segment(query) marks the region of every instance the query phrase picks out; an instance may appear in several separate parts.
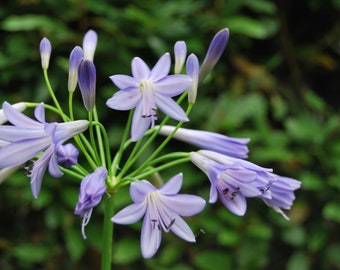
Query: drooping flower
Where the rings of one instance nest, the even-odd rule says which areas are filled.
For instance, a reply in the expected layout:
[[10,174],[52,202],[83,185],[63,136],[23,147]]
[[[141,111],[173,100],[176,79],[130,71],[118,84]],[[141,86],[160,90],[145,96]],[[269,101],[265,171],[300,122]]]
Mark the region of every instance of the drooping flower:
[[270,198],[267,197],[262,199],[267,205],[271,207],[277,212],[281,214],[284,218],[289,219],[282,209],[286,210],[290,210],[294,200],[295,200],[295,196],[294,191],[300,188],[301,182],[295,179],[281,176],[277,176],[277,181],[273,182],[270,186],[271,196]]
[[40,45],[41,64],[43,69],[48,69],[49,65],[50,55],[51,55],[52,47],[50,41],[46,38],[45,37],[41,40]]
[[106,190],[105,180],[108,174],[106,167],[99,167],[92,173],[86,176],[81,182],[80,186],[80,190],[77,204],[75,210],[75,214],[82,216],[82,234],[84,239],[86,239],[85,231],[85,227],[88,223],[90,219],[92,212],[93,208],[99,204],[102,198],[102,197]]
[[179,121],[189,121],[183,110],[171,97],[181,94],[191,86],[192,80],[189,76],[181,74],[173,75],[169,75],[171,61],[169,53],[164,53],[151,71],[142,59],[135,57],[132,61],[132,73],[133,77],[125,75],[114,75],[110,77],[113,82],[120,90],[107,100],[106,105],[112,109],[121,110],[128,110],[135,108],[132,122],[131,133],[132,142],[140,139],[151,125],[153,125],[157,117],[157,107],[170,117]]
[[39,121],[36,121],[26,116],[14,108],[8,102],[3,102],[3,110],[6,117],[13,126],[5,125],[0,126],[0,139],[8,143],[0,148],[0,168],[4,168],[22,164],[29,160],[33,159],[38,153],[43,152],[41,156],[28,168],[28,175],[31,181],[31,189],[34,197],[37,198],[39,193],[44,173],[48,166],[50,174],[54,177],[60,177],[62,173],[59,168],[56,157],[56,146],[63,143],[78,134],[86,130],[88,126],[88,120],[81,120],[64,123],[47,123],[45,120],[45,113],[44,104],[42,103],[36,107],[34,112],[35,118]]
[[[195,130],[183,128],[179,128],[174,135],[173,138],[190,144],[198,147],[202,149],[214,151],[228,156],[239,158],[246,158],[249,151],[246,145],[250,140],[246,138],[234,138],[223,135],[217,133],[200,130]],[[159,134],[167,136],[171,134],[176,128],[172,126],[165,125],[160,129]]]
[[241,216],[245,214],[247,206],[246,197],[256,197],[271,198],[270,186],[277,180],[277,177],[273,174],[271,169],[263,168],[245,160],[234,158],[215,152],[207,150],[200,150],[197,152],[190,152],[190,160],[207,175],[211,184],[209,203],[216,203],[218,196],[226,208],[235,214]]
[[180,74],[182,70],[183,66],[185,62],[187,52],[186,43],[183,41],[177,41],[174,46],[175,63],[174,72],[176,74]]
[[113,217],[112,221],[119,224],[131,224],[136,222],[144,216],[141,234],[141,250],[144,258],[151,258],[157,251],[161,243],[162,231],[168,232],[171,231],[179,237],[190,242],[195,242],[195,237],[189,226],[180,216],[192,216],[202,211],[205,205],[205,201],[198,196],[178,193],[182,185],[182,181],[183,177],[181,173],[172,178],[164,185],[159,190],[149,182],[145,180],[137,182],[133,182],[130,187],[130,194],[134,203],[124,208]]
[[96,70],[95,66],[93,62],[89,60],[83,59],[79,65],[78,70],[78,81],[83,101],[83,103],[87,111],[91,111],[94,107],[95,103],[96,89]]
[[57,153],[57,160],[58,164],[66,168],[68,168],[78,163],[78,159],[79,151],[73,144],[69,143],[65,145],[61,144],[57,145],[56,149]]
[[197,94],[198,83],[199,75],[199,63],[198,59],[195,54],[190,54],[187,60],[186,66],[187,74],[188,75],[192,78],[193,82],[191,86],[188,91],[188,102],[192,104],[194,104],[196,100]]
[[[17,110],[21,112],[25,110],[26,109],[26,105],[25,102],[18,102],[20,103],[16,103],[11,106],[13,107]],[[0,125],[5,124],[3,123],[7,122],[7,119],[3,110],[4,109],[0,109]]]
[[200,68],[199,77],[199,81],[203,81],[204,79],[208,74],[214,67],[220,58],[227,44],[229,37],[229,32],[228,28],[223,28],[225,29],[220,30],[213,38],[210,44],[206,55]]
[[68,89],[70,92],[74,92],[78,82],[78,69],[81,62],[84,57],[83,51],[81,47],[77,46],[71,51],[69,59],[69,64],[68,83]]

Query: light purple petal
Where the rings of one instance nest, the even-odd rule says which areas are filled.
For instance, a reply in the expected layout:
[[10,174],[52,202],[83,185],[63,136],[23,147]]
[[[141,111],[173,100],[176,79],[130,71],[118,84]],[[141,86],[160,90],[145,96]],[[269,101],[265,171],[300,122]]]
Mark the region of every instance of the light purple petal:
[[148,79],[150,73],[150,69],[142,59],[138,57],[134,57],[131,64],[132,72],[132,74],[135,79],[140,82],[141,81]]
[[238,193],[233,199],[231,199],[227,196],[224,195],[222,191],[220,193],[220,198],[222,202],[228,210],[235,214],[235,215],[242,216],[245,214],[247,207],[247,203],[245,198],[242,194]]
[[21,140],[26,139],[32,139],[37,138],[46,137],[46,132],[42,129],[37,129],[19,128],[15,126],[11,126],[3,125],[4,126],[0,126],[0,139],[5,141],[12,142]]
[[139,86],[139,82],[133,77],[126,75],[113,75],[109,77],[115,85],[120,89],[126,89],[124,88],[134,87],[138,88]]
[[192,79],[192,84],[188,91],[188,100],[191,104],[195,103],[197,95],[198,82],[199,70],[199,62],[197,56],[193,54],[190,54],[187,60],[186,67],[187,73]]
[[[216,202],[218,198],[218,194],[216,186],[213,184],[211,184],[209,196],[209,203],[212,204],[216,203]],[[212,180],[209,179],[211,183]]]
[[3,110],[9,122],[10,122],[14,125],[19,127],[26,128],[34,129],[35,128],[39,129],[43,128],[43,125],[42,124],[38,122],[33,120],[20,112],[12,107],[9,103],[5,102],[3,104]]
[[61,123],[57,124],[55,131],[52,135],[53,137],[53,141],[55,144],[62,143],[71,138],[83,132],[88,128],[89,122],[86,120],[76,120],[76,121]]
[[177,96],[178,95],[182,93],[189,88],[192,84],[192,80],[189,75],[179,74],[177,75],[170,75],[161,80],[154,83],[155,88],[154,91],[155,93],[169,97]]
[[63,177],[63,173],[60,169],[58,165],[58,163],[55,155],[54,155],[52,156],[51,157],[49,163],[49,168],[48,166],[49,172],[49,174],[54,177],[57,178],[61,177],[62,175]]
[[201,197],[193,195],[183,194],[178,194],[174,196],[166,196],[162,197],[162,202],[169,208],[176,213],[182,216],[191,216],[196,214],[200,212],[204,209],[205,205],[205,202]]
[[35,108],[34,113],[35,117],[39,122],[44,123],[45,123],[45,110],[44,105],[45,104],[41,103]]
[[189,120],[186,114],[182,108],[173,100],[169,97],[166,97],[161,95],[155,94],[155,99],[157,107],[161,110],[167,115],[176,120],[184,122],[190,121]]
[[96,32],[93,30],[89,30],[84,36],[83,40],[83,44],[84,58],[90,61],[93,61],[95,51],[97,44],[98,37]]
[[142,256],[147,259],[152,257],[157,251],[160,245],[162,236],[162,230],[156,226],[151,221],[150,215],[147,211],[143,221],[141,235],[141,246]]
[[12,143],[1,148],[0,149],[0,168],[3,168],[20,164],[25,162],[31,159],[40,152],[48,147],[51,143],[51,139],[47,137],[42,137],[44,138],[25,140],[21,141]]
[[142,218],[145,213],[147,207],[146,203],[137,203],[129,205],[121,210],[116,214],[112,217],[111,221],[118,224],[131,224],[136,222]]
[[177,194],[180,190],[182,185],[183,179],[183,175],[184,174],[180,173],[174,176],[165,183],[159,190],[160,193],[164,195],[172,195]]
[[170,230],[179,237],[189,242],[196,242],[195,237],[192,231],[185,221],[179,216],[177,216],[176,215],[174,224],[170,227]]
[[171,62],[170,55],[169,53],[166,53],[162,55],[156,64],[151,71],[148,79],[151,81],[156,82],[169,74]]
[[145,180],[141,180],[143,181],[136,181],[131,183],[130,186],[130,194],[131,198],[135,203],[139,203],[143,202],[147,194],[147,193],[152,192],[157,190],[151,183]]
[[181,73],[185,60],[187,52],[186,43],[183,41],[177,41],[175,44],[174,48],[175,62],[175,66],[174,70],[175,74],[177,74]]
[[115,93],[111,98],[107,100],[106,104],[109,108],[117,110],[129,110],[137,106],[138,102],[140,102],[141,98],[141,94],[138,88],[132,87],[121,90]]
[[144,136],[145,133],[149,128],[152,122],[152,121],[151,117],[142,117],[142,108],[141,103],[139,103],[136,108],[133,116],[131,130],[131,139],[133,142],[137,141]]

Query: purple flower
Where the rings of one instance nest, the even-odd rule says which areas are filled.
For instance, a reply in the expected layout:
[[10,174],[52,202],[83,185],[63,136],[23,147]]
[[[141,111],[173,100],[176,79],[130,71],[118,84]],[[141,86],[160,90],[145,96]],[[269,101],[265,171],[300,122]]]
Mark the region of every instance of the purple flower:
[[183,41],[178,41],[175,43],[174,50],[175,60],[175,64],[174,73],[176,74],[180,74],[182,70],[186,57],[187,52],[186,43]]
[[107,100],[106,105],[112,109],[121,110],[128,110],[135,108],[132,122],[131,133],[132,141],[136,141],[140,139],[151,125],[153,125],[157,117],[157,107],[171,117],[179,121],[189,121],[183,109],[171,98],[182,93],[191,86],[192,81],[189,76],[180,74],[176,75],[169,75],[171,61],[169,53],[165,53],[159,60],[151,71],[142,59],[135,57],[132,61],[132,71],[133,77],[125,75],[114,75],[110,77],[114,84],[121,90],[114,94],[111,98]]
[[195,242],[195,237],[190,228],[180,216],[192,216],[202,211],[205,205],[205,201],[201,198],[197,196],[178,193],[182,185],[182,174],[178,174],[172,178],[164,185],[159,190],[146,180],[132,183],[130,187],[130,194],[134,203],[124,208],[113,217],[112,221],[119,224],[129,224],[134,223],[144,217],[141,234],[141,250],[144,258],[151,258],[157,251],[161,243],[162,231],[168,232],[171,231],[178,236],[183,239],[190,242]]
[[84,58],[85,59],[90,61],[93,62],[94,54],[96,49],[98,37],[96,32],[93,30],[89,30],[84,36],[83,40],[83,44]]
[[[217,133],[199,130],[194,130],[182,128],[179,128],[173,137],[174,138],[187,143],[191,144],[200,148],[213,151],[229,156],[239,158],[246,158],[248,153],[248,149],[246,145],[250,140],[246,138],[233,138],[222,135]],[[171,126],[164,125],[159,132],[159,134],[167,136],[175,130],[175,127]]]
[[75,210],[75,214],[83,217],[82,222],[82,233],[84,240],[86,237],[84,230],[90,219],[92,212],[93,208],[99,204],[102,198],[102,197],[106,190],[105,180],[108,174],[108,173],[105,167],[99,167],[92,173],[86,176],[82,181],[80,185],[80,190],[77,204]]
[[291,207],[295,198],[294,191],[300,188],[301,182],[295,179],[289,178],[287,177],[277,176],[277,181],[273,182],[270,186],[271,196],[270,198],[263,198],[263,200],[267,205],[271,207],[277,212],[281,214],[284,218],[289,219],[286,215],[281,209],[289,210]]
[[40,43],[40,47],[41,63],[43,69],[48,69],[49,65],[49,63],[52,47],[50,42],[47,38],[43,38]]
[[59,168],[56,157],[56,146],[63,143],[78,134],[86,130],[88,126],[88,121],[82,120],[64,123],[46,123],[45,118],[45,111],[43,103],[37,106],[34,111],[35,117],[38,121],[33,120],[12,107],[8,102],[3,102],[3,110],[6,117],[13,126],[5,125],[0,126],[0,139],[8,143],[0,148],[0,168],[5,168],[21,164],[33,158],[38,154],[43,151],[42,155],[28,167],[28,175],[30,178],[32,192],[34,197],[37,198],[39,193],[44,173],[48,166],[50,174],[54,177],[60,177],[62,173]]
[[68,89],[70,92],[74,92],[78,82],[78,69],[81,62],[84,56],[82,48],[78,46],[77,46],[71,51],[69,59],[69,64],[68,83]]
[[96,70],[95,66],[92,61],[84,59],[81,62],[78,69],[78,81],[83,101],[83,103],[87,111],[91,111],[94,107],[95,103],[96,85]]
[[213,38],[210,44],[206,55],[200,69],[199,77],[199,81],[202,81],[213,68],[216,64],[217,62],[220,58],[227,44],[229,37],[229,31],[227,28],[220,30]]
[[194,104],[196,100],[197,94],[198,83],[199,75],[199,63],[198,59],[195,54],[190,54],[187,60],[186,66],[187,74],[188,75],[192,78],[193,82],[191,86],[188,91],[188,102],[192,104]]
[[256,197],[271,198],[271,194],[270,187],[277,178],[270,169],[263,168],[245,160],[229,157],[212,151],[204,150],[189,153],[191,161],[207,175],[211,184],[209,203],[216,203],[218,196],[226,208],[235,214],[241,216],[245,214],[247,206],[246,197]]
[[64,145],[60,144],[56,147],[57,153],[57,160],[58,164],[66,168],[69,168],[74,165],[78,163],[78,157],[79,153],[78,149],[72,144],[71,143]]

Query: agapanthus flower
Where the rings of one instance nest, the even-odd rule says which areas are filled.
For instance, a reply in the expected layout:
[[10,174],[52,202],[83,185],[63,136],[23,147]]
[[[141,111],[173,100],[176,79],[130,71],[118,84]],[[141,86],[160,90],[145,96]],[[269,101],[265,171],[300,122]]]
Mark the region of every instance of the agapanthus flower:
[[50,57],[52,49],[51,43],[50,42],[47,38],[43,38],[40,43],[40,47],[41,63],[43,69],[48,69],[49,65]]
[[207,175],[211,183],[209,203],[216,203],[218,196],[228,210],[237,215],[241,216],[245,214],[247,206],[246,197],[254,197],[271,198],[271,194],[270,187],[277,179],[270,169],[263,168],[252,163],[241,159],[229,157],[219,153],[207,150],[200,150],[197,152],[190,152],[190,160]]
[[178,194],[181,187],[183,178],[182,174],[178,174],[172,178],[164,185],[158,189],[149,182],[145,180],[131,183],[130,188],[130,194],[134,203],[124,208],[113,217],[112,221],[119,224],[132,224],[144,217],[141,233],[141,250],[144,258],[151,258],[157,251],[160,245],[163,231],[167,232],[171,231],[178,236],[183,239],[190,242],[195,242],[195,236],[190,228],[187,224],[180,216],[192,216],[202,211],[205,205],[205,201],[198,196],[185,194]]
[[113,82],[120,90],[107,100],[106,105],[112,109],[121,110],[128,110],[135,108],[132,122],[131,133],[131,137],[132,141],[136,141],[140,139],[151,125],[153,126],[157,117],[157,107],[170,117],[179,121],[188,121],[186,114],[183,110],[171,97],[181,94],[191,86],[192,80],[189,76],[181,74],[173,75],[169,75],[171,61],[169,53],[165,53],[151,70],[141,58],[135,57],[132,61],[132,76],[122,75],[114,75],[110,77]]
[[34,161],[32,165],[28,167],[28,175],[30,178],[32,194],[37,199],[44,174],[48,166],[50,174],[54,177],[60,177],[62,173],[58,166],[56,155],[56,146],[63,143],[78,134],[86,130],[88,126],[88,120],[81,120],[64,123],[47,123],[45,120],[45,111],[43,103],[39,104],[34,111],[35,118],[39,121],[36,121],[26,116],[14,108],[8,102],[3,102],[3,110],[6,117],[13,126],[5,125],[0,126],[0,139],[9,143],[0,148],[0,168],[4,168],[22,164],[29,160],[33,159],[38,154],[43,152],[39,158]]
[[87,111],[91,111],[94,107],[95,103],[96,87],[96,70],[95,66],[93,62],[89,60],[83,59],[79,65],[78,70],[78,82],[82,97],[83,101],[83,103]]
[[[248,153],[248,148],[246,144],[251,140],[247,138],[234,138],[223,135],[217,133],[200,130],[196,130],[183,128],[179,128],[174,135],[173,138],[190,144],[198,147],[202,149],[214,151],[228,156],[239,158],[246,158]],[[171,134],[176,128],[172,126],[165,125],[160,129],[159,134],[167,136]]]
[[81,182],[80,186],[80,190],[77,204],[75,210],[75,214],[82,216],[82,232],[83,238],[86,238],[85,231],[85,227],[88,223],[90,219],[92,212],[93,208],[99,204],[102,198],[102,197],[106,190],[105,180],[108,174],[106,167],[99,167],[92,173],[86,176]]
[[83,44],[82,46],[84,53],[84,59],[88,60],[92,62],[93,62],[94,56],[95,51],[96,49],[98,38],[97,33],[93,30],[89,30],[84,36],[83,40]]
[[175,63],[174,72],[176,74],[180,74],[184,65],[187,53],[186,43],[183,41],[177,41],[174,46]]
[[300,188],[301,182],[295,179],[281,176],[277,176],[277,180],[270,185],[271,197],[262,198],[265,203],[269,206],[273,208],[276,212],[280,213],[284,218],[289,219],[282,209],[286,210],[290,210],[294,200],[295,200],[295,196],[294,191]]
[[186,65],[187,75],[188,75],[192,78],[193,82],[191,86],[188,91],[188,102],[192,104],[194,104],[196,100],[197,94],[198,85],[199,75],[199,63],[198,59],[195,54],[190,54],[187,60]]
[[56,149],[57,153],[57,161],[60,166],[67,168],[69,168],[74,165],[78,163],[78,159],[79,153],[78,149],[72,144],[70,143],[64,145],[62,144],[57,145]]
[[202,81],[214,67],[220,58],[227,44],[229,37],[229,32],[228,27],[224,29],[220,30],[213,38],[210,44],[207,52],[202,64],[200,68],[199,79],[199,81]]
[[70,92],[74,92],[76,88],[78,81],[78,69],[80,64],[84,57],[84,54],[82,49],[80,46],[77,46],[71,51],[69,59],[69,64],[68,83],[68,89]]

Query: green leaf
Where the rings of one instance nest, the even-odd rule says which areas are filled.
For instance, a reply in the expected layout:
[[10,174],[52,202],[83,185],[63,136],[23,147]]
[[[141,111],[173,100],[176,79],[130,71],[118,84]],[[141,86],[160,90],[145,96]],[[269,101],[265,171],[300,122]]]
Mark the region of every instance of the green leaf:
[[36,263],[45,261],[48,257],[50,251],[46,246],[30,244],[22,244],[14,248],[13,253],[13,254],[17,259],[21,261],[25,261],[27,263]]
[[117,264],[124,264],[131,263],[141,257],[140,246],[138,239],[129,237],[126,237],[119,242],[116,243],[116,244],[113,256],[113,261]]
[[206,252],[202,252],[195,257],[194,262],[195,265],[198,269],[203,270],[212,270],[221,269],[221,266],[223,266],[223,269],[231,269],[232,265],[232,261],[230,256],[227,252],[211,251],[204,251]]
[[340,223],[340,204],[337,202],[329,202],[331,203],[327,203],[322,212],[323,216],[327,219],[338,222]]

